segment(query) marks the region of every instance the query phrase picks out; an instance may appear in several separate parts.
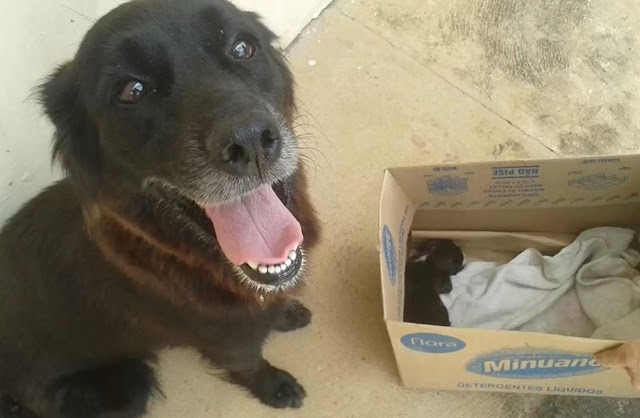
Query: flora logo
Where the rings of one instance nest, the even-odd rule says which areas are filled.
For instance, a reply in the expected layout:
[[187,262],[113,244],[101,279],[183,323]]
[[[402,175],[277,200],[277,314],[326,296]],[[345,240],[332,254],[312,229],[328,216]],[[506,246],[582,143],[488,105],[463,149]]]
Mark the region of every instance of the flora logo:
[[451,336],[439,334],[427,333],[414,333],[405,335],[401,339],[401,343],[406,347],[412,350],[428,353],[452,353],[463,349],[467,345],[461,340]]
[[568,377],[596,373],[607,369],[597,363],[591,354],[582,354],[562,352],[532,351],[523,348],[522,350],[502,351],[486,354],[475,358],[468,362],[466,366],[467,371],[484,376],[503,378],[522,379],[538,379]]

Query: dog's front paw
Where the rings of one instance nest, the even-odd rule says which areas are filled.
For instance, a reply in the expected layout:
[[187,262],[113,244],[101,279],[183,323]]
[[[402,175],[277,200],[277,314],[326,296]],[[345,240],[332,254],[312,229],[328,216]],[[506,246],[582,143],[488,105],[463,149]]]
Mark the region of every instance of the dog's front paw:
[[294,377],[287,372],[273,366],[267,361],[263,359],[260,363],[258,367],[242,371],[231,371],[229,375],[231,382],[245,387],[258,399],[265,404],[275,408],[300,408],[306,395],[304,388],[298,383]]
[[306,390],[297,381],[293,376],[286,371],[271,367],[269,376],[265,381],[261,382],[259,387],[255,394],[259,400],[265,404],[275,408],[299,408],[303,405],[303,400],[306,396]]
[[285,306],[274,324],[274,329],[285,332],[288,331],[292,331],[306,326],[311,322],[312,312],[296,299],[291,299]]

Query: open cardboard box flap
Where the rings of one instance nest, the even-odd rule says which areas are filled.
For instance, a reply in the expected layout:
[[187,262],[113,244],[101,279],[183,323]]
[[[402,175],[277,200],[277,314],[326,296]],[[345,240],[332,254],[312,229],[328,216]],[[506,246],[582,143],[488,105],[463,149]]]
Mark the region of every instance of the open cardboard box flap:
[[598,226],[617,226],[638,229],[640,214],[640,155],[479,163],[398,168],[385,170],[380,202],[379,243],[384,316],[402,380],[407,387],[450,390],[468,390],[621,397],[640,397],[640,391],[632,390],[625,370],[604,368],[596,363],[592,354],[620,342],[535,333],[442,327],[402,322],[404,291],[404,275],[408,235],[411,230],[428,231],[431,236],[446,231],[473,231],[558,234],[559,239]]

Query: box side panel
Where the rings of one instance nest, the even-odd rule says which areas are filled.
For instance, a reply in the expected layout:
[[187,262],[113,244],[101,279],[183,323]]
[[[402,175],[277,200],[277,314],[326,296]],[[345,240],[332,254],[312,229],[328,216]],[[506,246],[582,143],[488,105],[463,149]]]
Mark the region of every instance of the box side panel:
[[[446,210],[417,210],[411,229],[422,230],[485,231],[516,232],[538,232],[571,233],[576,234],[591,228],[601,226],[611,226],[628,227],[636,230],[640,224],[640,203],[631,203],[627,204],[616,204],[597,206],[562,208],[475,210],[462,211]],[[640,182],[637,187],[640,191]]]
[[564,395],[624,397],[640,397],[640,392],[632,389],[627,374],[621,369],[608,369],[597,364],[593,358],[593,353],[617,344],[617,342],[532,333],[439,327],[388,321],[387,326],[401,377],[406,387],[445,390],[474,390]]
[[462,210],[533,209],[561,207],[601,206],[607,204],[640,203],[640,155],[606,157],[494,162],[390,169],[392,173],[406,193],[422,210]]
[[407,237],[415,210],[414,206],[392,175],[386,172],[384,177],[380,201],[379,218],[379,244],[381,275],[381,282],[385,319],[392,319],[397,320],[402,318],[403,301],[403,284],[405,261],[405,254],[407,243]]

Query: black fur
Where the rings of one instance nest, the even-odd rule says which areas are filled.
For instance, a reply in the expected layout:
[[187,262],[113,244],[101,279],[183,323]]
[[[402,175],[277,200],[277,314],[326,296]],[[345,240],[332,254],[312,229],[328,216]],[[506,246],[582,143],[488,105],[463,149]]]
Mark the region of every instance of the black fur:
[[[160,392],[154,371],[154,354],[165,347],[191,347],[266,404],[275,407],[300,407],[307,393],[290,374],[271,365],[262,357],[262,345],[272,330],[290,331],[309,324],[312,313],[292,297],[297,289],[261,294],[242,283],[219,247],[214,229],[201,206],[218,203],[268,183],[303,227],[305,252],[312,250],[320,235],[316,215],[309,201],[305,176],[296,157],[297,142],[291,127],[294,110],[293,80],[282,55],[273,47],[274,35],[251,13],[242,12],[223,0],[138,0],[119,7],[98,21],[85,37],[74,59],[58,68],[40,88],[42,103],[55,128],[53,156],[66,170],[67,176],[28,202],[0,231],[0,418],[134,418],[146,413],[149,398]],[[268,136],[263,155],[245,155],[246,159],[231,162],[222,157],[230,141],[254,140],[256,129]],[[144,97],[133,105],[122,100],[123,92],[132,80],[145,83]],[[240,39],[255,46],[256,54],[245,60],[235,59],[230,52]]]
[[258,367],[250,370],[231,372],[230,377],[231,381],[247,388],[256,397],[266,404],[276,408],[298,408],[302,406],[302,401],[306,396],[306,392],[302,386],[298,383],[294,377],[287,372],[274,367],[265,360],[263,360]]
[[283,307],[283,312],[274,325],[274,329],[285,332],[295,330],[306,326],[311,322],[312,312],[297,300],[293,299]]
[[158,391],[158,385],[152,368],[146,361],[138,360],[127,360],[65,375],[60,377],[50,384],[47,394],[54,408],[64,416],[74,417],[79,416],[91,417],[100,414],[108,414],[116,412],[120,416],[133,418],[139,416],[145,412],[148,399],[152,393]]
[[437,239],[430,239],[422,242],[412,249],[406,265],[405,278],[404,320],[408,322],[444,326],[450,326],[450,323],[447,310],[440,298],[440,294],[446,294],[451,292],[452,288],[451,276],[456,274],[462,270],[464,258],[462,251],[451,240]]

